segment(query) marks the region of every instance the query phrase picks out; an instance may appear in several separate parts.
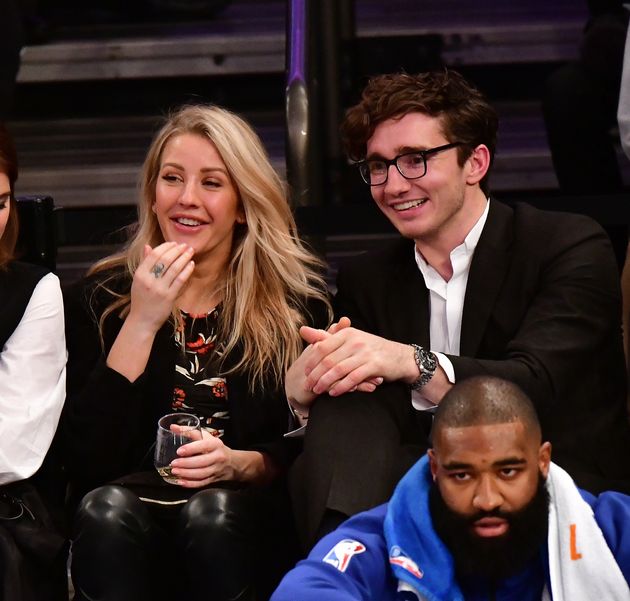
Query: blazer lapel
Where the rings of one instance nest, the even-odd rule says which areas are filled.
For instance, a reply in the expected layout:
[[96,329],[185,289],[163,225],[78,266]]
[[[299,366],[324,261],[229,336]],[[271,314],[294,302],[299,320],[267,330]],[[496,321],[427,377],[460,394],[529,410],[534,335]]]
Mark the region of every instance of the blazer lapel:
[[401,245],[398,260],[392,271],[390,290],[382,290],[387,299],[387,314],[392,328],[391,337],[402,342],[415,343],[428,348],[430,341],[429,321],[430,317],[429,302],[429,295],[421,273],[415,262],[413,245],[406,240]]
[[506,205],[491,200],[488,217],[471,262],[464,303],[460,341],[460,356],[475,356],[483,338],[489,318],[506,275],[510,260],[509,249],[512,239],[513,210]]

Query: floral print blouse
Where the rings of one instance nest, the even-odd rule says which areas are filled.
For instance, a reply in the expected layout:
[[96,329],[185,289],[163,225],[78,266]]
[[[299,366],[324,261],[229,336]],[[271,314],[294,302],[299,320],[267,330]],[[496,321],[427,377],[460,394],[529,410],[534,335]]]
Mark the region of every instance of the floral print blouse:
[[172,404],[172,410],[196,414],[200,419],[202,428],[213,435],[221,438],[229,446],[231,437],[227,382],[220,374],[219,370],[223,352],[223,346],[217,339],[218,322],[220,311],[220,304],[205,315],[192,315],[181,311],[182,321],[175,335],[176,352],[175,381]]

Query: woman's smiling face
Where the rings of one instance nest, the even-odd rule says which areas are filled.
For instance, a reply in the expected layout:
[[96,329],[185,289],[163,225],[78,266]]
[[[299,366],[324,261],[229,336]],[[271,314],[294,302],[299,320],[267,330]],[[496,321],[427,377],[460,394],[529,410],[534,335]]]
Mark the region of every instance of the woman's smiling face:
[[188,244],[194,249],[195,263],[207,260],[227,262],[230,256],[235,225],[246,221],[236,189],[225,165],[214,144],[202,135],[185,133],[171,138],[165,146],[162,154],[159,174],[155,190],[155,202],[153,208],[165,240]]

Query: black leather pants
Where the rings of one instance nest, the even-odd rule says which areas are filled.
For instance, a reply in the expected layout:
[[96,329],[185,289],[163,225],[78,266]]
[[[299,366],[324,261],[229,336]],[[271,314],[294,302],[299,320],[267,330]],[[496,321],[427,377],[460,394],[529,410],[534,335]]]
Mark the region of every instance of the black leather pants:
[[72,551],[72,575],[76,601],[130,601],[166,599],[170,600],[238,601],[263,600],[254,593],[255,574],[260,557],[270,553],[257,548],[258,544],[269,539],[261,538],[260,525],[269,523],[269,517],[262,516],[260,499],[249,491],[215,488],[199,491],[169,520],[159,518],[133,493],[124,487],[109,485],[94,490],[84,497],[77,512]]

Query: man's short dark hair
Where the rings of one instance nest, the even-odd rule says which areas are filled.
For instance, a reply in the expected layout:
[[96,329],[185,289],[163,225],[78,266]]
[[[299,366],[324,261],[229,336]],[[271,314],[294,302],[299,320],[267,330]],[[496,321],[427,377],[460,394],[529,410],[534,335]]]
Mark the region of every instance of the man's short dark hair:
[[522,422],[529,433],[541,440],[541,429],[536,411],[530,399],[516,384],[499,378],[487,376],[476,376],[457,383],[443,398],[436,411],[431,436],[434,441],[442,429],[517,422]]
[[[461,142],[462,146],[458,148],[458,161],[461,166],[476,146],[483,143],[489,148],[491,164],[495,153],[498,124],[498,116],[481,92],[455,70],[445,70],[424,72],[416,75],[401,73],[380,75],[370,79],[362,94],[360,102],[347,111],[341,127],[342,141],[350,159],[356,161],[366,158],[367,144],[377,125],[391,118],[401,118],[410,113],[417,112],[442,119],[443,132],[448,142]],[[482,190],[488,195],[489,170],[479,184]]]

